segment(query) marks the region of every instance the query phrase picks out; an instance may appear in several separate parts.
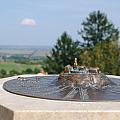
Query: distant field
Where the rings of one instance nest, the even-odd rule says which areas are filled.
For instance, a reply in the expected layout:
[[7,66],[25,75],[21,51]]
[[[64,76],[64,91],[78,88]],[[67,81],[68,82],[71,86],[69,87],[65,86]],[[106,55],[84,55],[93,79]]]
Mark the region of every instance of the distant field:
[[13,47],[7,46],[9,47],[0,46],[0,56],[4,56],[2,55],[6,56],[7,54],[7,56],[12,55],[25,55],[29,57],[32,56],[45,56],[49,54],[51,49],[51,47],[41,47],[43,46],[39,47],[19,47],[15,46],[17,47]]
[[39,65],[30,65],[22,64],[11,62],[0,62],[0,70],[3,69],[7,71],[8,72],[11,70],[15,70],[19,72],[20,72],[27,69],[28,68],[34,69],[35,68],[39,68],[40,70],[41,66]]

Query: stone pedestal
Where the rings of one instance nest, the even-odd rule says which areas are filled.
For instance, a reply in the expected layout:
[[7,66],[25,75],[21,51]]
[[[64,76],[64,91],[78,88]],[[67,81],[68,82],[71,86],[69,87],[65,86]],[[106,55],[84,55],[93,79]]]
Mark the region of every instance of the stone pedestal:
[[11,79],[15,78],[17,77],[12,77],[10,78],[5,78],[0,80],[0,120],[120,120],[120,102],[118,101],[114,102],[110,101],[106,102],[82,102],[66,101],[48,100],[44,99],[32,98],[18,95],[10,93],[6,91],[2,88],[4,82]]

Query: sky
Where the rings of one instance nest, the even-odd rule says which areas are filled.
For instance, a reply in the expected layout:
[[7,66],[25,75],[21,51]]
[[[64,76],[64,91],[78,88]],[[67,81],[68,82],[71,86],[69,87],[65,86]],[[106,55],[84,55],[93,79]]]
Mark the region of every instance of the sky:
[[25,46],[23,45],[32,46],[51,46],[55,44],[58,38],[65,31],[75,40],[81,40],[80,36],[76,32],[81,29],[81,24],[83,20],[85,20],[89,13],[95,11],[100,10],[105,13],[107,14],[108,18],[116,27],[120,28],[120,0],[0,0],[0,45],[16,45]]

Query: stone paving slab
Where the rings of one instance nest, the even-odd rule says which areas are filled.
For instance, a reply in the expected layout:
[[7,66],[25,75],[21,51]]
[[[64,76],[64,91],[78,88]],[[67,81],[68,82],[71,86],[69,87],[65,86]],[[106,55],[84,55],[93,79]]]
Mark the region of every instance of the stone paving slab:
[[[12,77],[1,79],[0,80],[0,120],[108,120],[120,120],[120,103],[119,101],[97,102],[82,102],[68,101],[50,100],[35,98],[27,97],[14,94],[8,92],[3,89],[3,83],[7,81],[19,77],[17,76],[13,77]],[[22,77],[31,77],[35,75],[33,75],[22,75]],[[112,77],[117,77],[115,76],[109,76]],[[120,78],[120,77],[118,77],[116,78]]]

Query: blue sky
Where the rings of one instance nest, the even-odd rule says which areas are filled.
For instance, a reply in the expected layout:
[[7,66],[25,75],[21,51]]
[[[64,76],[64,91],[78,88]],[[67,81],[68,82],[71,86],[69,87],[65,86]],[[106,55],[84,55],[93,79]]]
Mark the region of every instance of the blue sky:
[[[114,23],[116,27],[120,28],[120,13],[119,15],[120,7],[120,0],[0,0],[0,45],[35,45],[39,46],[44,45],[49,45],[51,46],[55,44],[58,37],[65,31],[67,31],[75,41],[76,39],[80,40],[82,40],[81,39],[77,33],[77,32],[81,27],[81,22],[87,17],[89,13],[95,10],[101,10],[101,11],[106,13],[109,19]],[[34,25],[32,25],[33,23],[34,21]],[[25,24],[28,23],[30,24]]]

